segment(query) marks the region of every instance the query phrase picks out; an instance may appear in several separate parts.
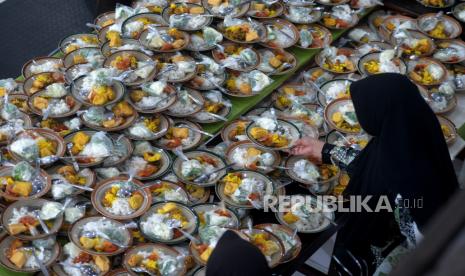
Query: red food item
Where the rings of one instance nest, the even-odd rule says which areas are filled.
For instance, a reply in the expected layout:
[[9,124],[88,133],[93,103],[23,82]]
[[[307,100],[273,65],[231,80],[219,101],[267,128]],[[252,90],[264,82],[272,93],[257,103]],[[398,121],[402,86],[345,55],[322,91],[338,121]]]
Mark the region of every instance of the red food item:
[[221,216],[230,217],[231,217],[230,213],[227,211],[222,209],[218,209],[214,211],[216,212],[215,213]]
[[107,253],[111,253],[117,251],[118,249],[118,247],[112,243],[108,241],[104,241],[103,244],[103,251]]
[[73,263],[88,263],[92,261],[93,260],[91,255],[87,253],[83,252],[81,252],[78,256],[73,259]]
[[256,193],[251,193],[248,197],[251,201],[255,201],[255,200],[259,199],[259,195]]
[[21,223],[27,226],[35,226],[37,223],[37,219],[31,216],[24,216],[19,219],[19,223]]
[[173,232],[173,239],[176,239],[182,236],[183,235],[178,229],[174,229]]

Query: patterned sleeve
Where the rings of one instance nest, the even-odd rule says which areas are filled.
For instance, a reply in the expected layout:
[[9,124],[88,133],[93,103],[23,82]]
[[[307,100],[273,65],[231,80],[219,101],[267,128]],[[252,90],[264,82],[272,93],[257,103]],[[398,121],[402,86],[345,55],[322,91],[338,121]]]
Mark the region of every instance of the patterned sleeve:
[[328,164],[333,164],[337,166],[342,170],[344,170],[350,173],[351,170],[350,165],[360,152],[359,150],[356,150],[350,147],[343,147],[337,146],[330,144],[325,144],[322,151],[322,159],[323,163]]

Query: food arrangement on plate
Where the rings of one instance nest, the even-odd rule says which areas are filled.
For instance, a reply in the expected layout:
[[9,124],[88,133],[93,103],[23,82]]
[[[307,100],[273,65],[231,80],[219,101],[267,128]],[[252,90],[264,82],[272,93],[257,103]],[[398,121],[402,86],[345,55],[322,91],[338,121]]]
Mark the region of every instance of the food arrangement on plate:
[[276,214],[278,221],[300,233],[313,233],[320,232],[324,230],[330,226],[330,222],[334,217],[334,213],[325,209],[327,208],[321,200],[317,202],[317,199],[310,196],[306,196],[304,202],[300,201],[296,201],[296,203],[290,206],[289,211],[277,213]]
[[[1,204],[8,203],[2,217],[6,237],[0,245],[6,251],[0,262],[10,270],[35,273],[41,269],[35,258],[59,275],[84,275],[83,269],[94,275],[126,275],[130,274],[179,275],[192,272],[195,265],[205,266],[223,232],[231,230],[260,249],[272,267],[298,258],[302,246],[300,233],[317,233],[329,227],[335,215],[315,200],[294,204],[271,220],[255,218],[267,197],[294,193],[286,184],[316,195],[341,195],[350,181],[347,173],[332,165],[316,164],[302,156],[290,157],[285,153],[300,136],[319,138],[336,145],[362,150],[372,138],[362,130],[350,99],[350,86],[353,81],[374,74],[389,72],[405,74],[420,85],[420,93],[436,114],[446,114],[458,106],[459,92],[465,89],[464,44],[457,36],[459,28],[452,19],[442,14],[430,14],[416,19],[381,10],[373,13],[366,22],[354,28],[364,11],[378,1],[319,1],[304,0],[274,1],[213,0],[173,2],[161,0],[137,0],[131,8],[119,4],[114,12],[101,15],[95,22],[97,34],[77,34],[66,37],[60,44],[62,58],[48,57],[31,59],[23,68],[24,83],[10,79],[0,80],[0,141],[2,145],[0,179]],[[445,117],[437,116],[446,142],[452,144],[458,135],[454,124]],[[342,34],[327,29],[347,29],[344,39],[337,38]],[[63,243],[53,243],[56,233],[65,237]],[[239,230],[251,218],[258,224]],[[310,68],[309,56],[318,55]],[[208,139],[219,132],[221,137]]]

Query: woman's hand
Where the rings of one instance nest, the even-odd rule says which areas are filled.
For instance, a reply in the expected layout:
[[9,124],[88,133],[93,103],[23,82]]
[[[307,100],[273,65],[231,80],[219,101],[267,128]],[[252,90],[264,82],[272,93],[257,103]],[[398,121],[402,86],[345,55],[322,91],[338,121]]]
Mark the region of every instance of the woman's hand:
[[290,150],[290,154],[295,155],[301,155],[309,157],[311,160],[320,163],[322,162],[322,151],[324,144],[325,143],[317,139],[306,137],[295,142],[294,147]]

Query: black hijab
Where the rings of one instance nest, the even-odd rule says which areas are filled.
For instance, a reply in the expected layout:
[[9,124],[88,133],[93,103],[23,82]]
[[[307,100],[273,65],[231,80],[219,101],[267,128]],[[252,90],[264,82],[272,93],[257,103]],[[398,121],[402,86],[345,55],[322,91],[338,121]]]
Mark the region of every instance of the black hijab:
[[265,257],[257,247],[239,237],[237,234],[232,231],[226,231],[219,240],[208,261],[206,268],[206,276],[265,276],[272,274]]
[[348,188],[349,194],[362,195],[389,195],[391,203],[397,194],[408,200],[423,198],[423,208],[413,208],[409,210],[416,223],[421,226],[448,200],[458,185],[448,150],[437,118],[420,94],[418,88],[405,75],[391,73],[370,76],[351,84],[350,91],[356,114],[361,126],[366,132],[374,137],[358,157],[355,162],[355,170],[351,178]]

